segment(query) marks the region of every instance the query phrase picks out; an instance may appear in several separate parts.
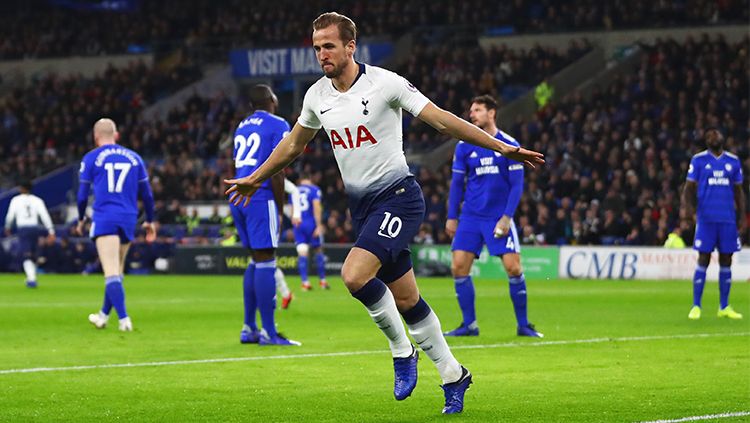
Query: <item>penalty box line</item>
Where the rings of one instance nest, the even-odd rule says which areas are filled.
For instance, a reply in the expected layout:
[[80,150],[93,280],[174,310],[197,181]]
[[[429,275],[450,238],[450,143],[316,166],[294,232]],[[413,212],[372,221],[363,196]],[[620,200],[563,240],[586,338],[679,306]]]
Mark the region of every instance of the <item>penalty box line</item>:
[[[59,372],[66,371],[145,367],[174,366],[179,365],[225,363],[270,360],[313,358],[340,357],[389,353],[388,350],[367,350],[365,351],[354,351],[323,353],[273,355],[268,356],[234,357],[207,359],[165,361],[149,362],[123,363],[53,367],[44,367],[9,369],[0,370],[0,375],[28,373]],[[606,337],[572,340],[565,340],[530,342],[512,342],[492,344],[466,345],[457,345],[451,346],[451,350],[487,349],[525,347],[537,347],[563,345],[590,344],[613,342],[631,342],[678,339],[712,338],[719,337],[736,337],[749,336],[750,332],[737,332],[735,333],[709,333],[666,335],[631,337]]]

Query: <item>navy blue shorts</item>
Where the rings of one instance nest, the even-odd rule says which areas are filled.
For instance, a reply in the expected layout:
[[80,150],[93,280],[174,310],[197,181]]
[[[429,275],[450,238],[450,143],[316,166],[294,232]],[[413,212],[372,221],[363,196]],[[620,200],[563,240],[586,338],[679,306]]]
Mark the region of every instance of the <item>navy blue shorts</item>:
[[355,229],[358,237],[354,246],[367,250],[377,256],[382,266],[378,274],[379,278],[387,283],[393,282],[409,271],[412,266],[410,255],[409,245],[418,232],[424,218],[425,206],[422,190],[414,178],[409,177],[390,189],[384,196],[371,204],[367,215],[363,218],[354,220]]
[[310,247],[315,248],[320,247],[322,243],[322,237],[320,234],[317,236],[312,236],[316,228],[315,222],[310,220],[303,220],[299,226],[293,228],[294,236],[296,244],[308,244]]
[[722,254],[731,254],[740,251],[741,247],[741,243],[736,223],[720,222],[698,222],[696,225],[696,233],[693,248],[702,253],[710,253],[717,249]]
[[113,235],[118,235],[121,244],[127,244],[131,242],[135,239],[135,234],[137,222],[137,218],[127,219],[123,218],[118,220],[95,217],[90,228],[90,238],[95,239],[100,236]]
[[478,258],[484,245],[486,244],[490,255],[495,256],[500,256],[510,253],[520,253],[520,244],[516,228],[514,223],[511,219],[510,233],[502,237],[498,238],[494,238],[494,229],[499,219],[483,219],[467,217],[460,217],[458,225],[452,245],[452,251],[460,250],[470,252]]
[[229,205],[240,240],[245,248],[256,250],[265,249],[274,249],[278,247],[279,235],[279,216],[275,201],[271,200],[264,200],[250,201],[247,207]]
[[17,234],[19,242],[19,251],[22,258],[35,258],[38,244],[38,239],[41,233],[38,227],[28,227],[26,228],[17,228]]

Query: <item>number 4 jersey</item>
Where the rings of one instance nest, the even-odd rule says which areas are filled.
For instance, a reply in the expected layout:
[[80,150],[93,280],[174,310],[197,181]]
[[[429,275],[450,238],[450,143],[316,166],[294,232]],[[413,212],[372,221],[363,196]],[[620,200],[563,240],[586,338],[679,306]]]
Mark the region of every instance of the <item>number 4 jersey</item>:
[[[248,176],[254,172],[258,167],[267,160],[271,153],[290,130],[289,124],[282,118],[265,111],[258,110],[241,122],[235,130],[233,156],[236,170],[235,177],[240,178]],[[252,201],[266,201],[274,198],[271,188],[270,179],[263,183],[261,187],[252,197]]]
[[80,166],[80,184],[93,184],[94,201],[93,205],[94,219],[106,217],[108,219],[133,219],[138,217],[138,205],[139,183],[143,182],[148,183],[148,177],[147,170],[141,157],[133,151],[120,145],[112,144],[98,147],[85,155]]

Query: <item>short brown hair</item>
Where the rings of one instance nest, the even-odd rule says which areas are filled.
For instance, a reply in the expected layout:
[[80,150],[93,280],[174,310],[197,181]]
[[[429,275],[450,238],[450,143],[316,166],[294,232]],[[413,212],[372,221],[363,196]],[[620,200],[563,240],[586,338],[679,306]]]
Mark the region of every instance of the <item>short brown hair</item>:
[[480,95],[472,99],[472,104],[476,103],[484,105],[488,111],[491,110],[497,110],[498,104],[496,100],[492,96],[488,95]]
[[313,30],[318,30],[326,28],[332,25],[336,25],[338,28],[340,37],[344,44],[347,44],[349,41],[356,40],[357,35],[357,31],[355,23],[351,19],[344,15],[334,12],[328,12],[320,15],[313,21]]

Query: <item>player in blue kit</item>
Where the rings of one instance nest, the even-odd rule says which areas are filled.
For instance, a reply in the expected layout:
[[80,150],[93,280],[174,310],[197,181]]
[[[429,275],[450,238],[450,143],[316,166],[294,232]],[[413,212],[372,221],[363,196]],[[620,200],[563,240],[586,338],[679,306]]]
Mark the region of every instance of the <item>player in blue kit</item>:
[[[284,177],[282,172],[277,172],[260,187],[247,208],[229,205],[242,245],[251,250],[252,259],[243,277],[244,323],[240,336],[240,343],[257,343],[261,345],[300,345],[300,343],[288,339],[277,332],[274,317],[276,306],[276,281],[275,276],[277,269],[275,254],[279,239],[280,219],[284,194]],[[233,154],[237,179],[251,174],[264,163],[290,129],[288,123],[280,117],[273,114],[278,106],[277,97],[269,86],[260,84],[250,88],[250,100],[255,111],[239,124],[235,132]],[[256,312],[260,313],[262,325],[261,331],[256,324]]]
[[313,289],[308,279],[308,259],[310,248],[314,249],[316,260],[320,287],[324,289],[330,288],[325,279],[325,256],[322,250],[322,241],[325,228],[322,222],[322,198],[320,188],[313,184],[309,177],[303,176],[298,182],[299,195],[301,212],[301,223],[293,229],[298,255],[298,264],[303,290]]
[[[448,336],[478,336],[479,330],[476,320],[474,286],[470,272],[474,259],[479,256],[485,244],[491,255],[500,257],[509,277],[509,288],[517,322],[517,332],[518,336],[543,337],[527,319],[527,298],[525,281],[520,262],[520,244],[513,217],[523,191],[524,169],[523,164],[507,158],[496,152],[460,141],[456,147],[452,168],[453,175],[450,188],[448,218],[446,225],[446,233],[454,238],[452,246],[452,273],[454,278],[456,294],[464,320],[459,327],[444,334]],[[473,99],[470,110],[470,120],[485,132],[510,145],[519,146],[516,140],[496,127],[495,123],[497,104],[492,96],[484,95]]]
[[156,235],[154,223],[154,202],[146,167],[141,157],[134,151],[116,144],[119,138],[115,123],[110,119],[102,118],[95,123],[93,133],[96,148],[85,155],[80,165],[79,186],[77,201],[79,220],[76,231],[81,235],[86,218],[86,210],[90,192],[93,186],[94,201],[90,236],[95,242],[105,279],[105,292],[103,306],[99,312],[89,315],[89,321],[97,328],[104,328],[108,321],[110,311],[114,307],[119,317],[119,331],[133,331],[132,322],[126,310],[123,280],[125,259],[131,242],[135,237],[135,232],[138,216],[138,196],[143,201],[146,217],[142,227],[146,230],[146,240],[152,242]]
[[342,267],[342,280],[352,296],[361,302],[372,319],[388,340],[394,368],[394,398],[402,401],[411,395],[417,383],[418,352],[407,336],[402,317],[415,342],[434,364],[440,376],[445,400],[443,414],[460,413],[464,407],[464,396],[472,381],[472,374],[455,359],[443,335],[438,317],[419,293],[408,247],[424,219],[425,206],[422,191],[410,171],[403,151],[402,110],[406,110],[442,132],[497,151],[533,166],[545,162],[541,154],[503,143],[475,126],[436,106],[403,77],[381,68],[354,62],[357,30],[350,18],[334,12],[321,14],[313,23],[312,45],[324,75],[307,90],[298,121],[264,164],[247,177],[224,180],[230,186],[226,192],[234,205],[247,205],[253,201],[263,184],[299,156],[322,127],[328,136],[347,192],[357,238]]
[[706,128],[704,136],[708,149],[693,156],[688,170],[687,179],[682,195],[682,218],[691,218],[697,214],[694,247],[699,253],[698,261],[693,280],[693,305],[688,316],[693,321],[701,318],[701,300],[706,279],[706,270],[710,262],[712,252],[718,249],[720,270],[719,274],[720,306],[717,316],[740,320],[743,316],[729,305],[729,296],[731,285],[731,273],[732,255],[741,249],[740,233],[745,229],[745,197],[742,187],[743,180],[742,165],[737,156],[724,150],[724,136],[717,127]]

